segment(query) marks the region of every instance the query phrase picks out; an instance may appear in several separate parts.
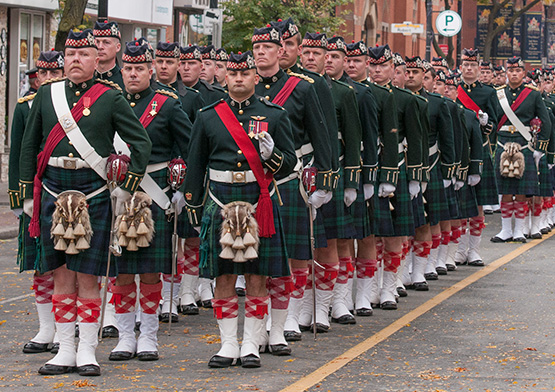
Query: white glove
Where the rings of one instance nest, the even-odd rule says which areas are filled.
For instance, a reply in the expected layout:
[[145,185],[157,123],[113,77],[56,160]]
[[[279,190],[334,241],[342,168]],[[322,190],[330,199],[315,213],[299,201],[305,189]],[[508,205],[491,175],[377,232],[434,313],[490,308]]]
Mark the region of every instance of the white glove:
[[350,207],[357,197],[357,190],[353,188],[346,188],[344,191],[344,202],[347,207]]
[[314,222],[316,219],[317,214],[317,210],[314,206],[310,206],[312,214],[312,218]]
[[323,204],[327,204],[328,203],[332,200],[333,196],[333,192],[327,192],[326,195],[325,199]]
[[476,186],[481,180],[481,176],[478,174],[472,174],[468,176],[468,184],[471,186]]
[[454,190],[457,191],[461,189],[464,185],[464,182],[460,181],[456,181],[454,185]]
[[23,209],[21,208],[17,208],[12,210],[13,213],[18,219],[23,212]]
[[265,160],[269,159],[274,149],[275,144],[270,134],[266,132],[263,132],[258,135],[260,154],[263,160]]
[[374,185],[372,184],[365,184],[363,185],[364,197],[365,201],[370,199],[373,197],[375,190]]
[[444,188],[448,188],[451,184],[452,186],[452,183],[450,179],[445,180],[444,178],[443,183]]
[[537,150],[536,149],[533,153],[533,155],[536,165],[536,167],[539,167],[539,162],[541,158],[541,157],[545,154]]
[[177,211],[176,211],[178,215],[181,214],[182,211],[186,204],[183,192],[179,191],[175,191],[171,200],[172,204],[176,206]]
[[555,167],[555,164],[548,164],[548,169],[551,170]]
[[194,226],[193,228],[196,232],[200,234],[201,228],[201,226]]
[[30,217],[32,217],[33,213],[33,199],[25,199],[24,201],[23,208],[23,212],[29,216]]
[[427,188],[428,183],[426,182],[421,182],[421,189],[422,193],[425,193]]
[[411,199],[411,200],[417,197],[421,189],[420,183],[417,181],[416,181],[412,180],[414,181],[409,181],[409,192]]
[[395,192],[396,188],[394,185],[387,183],[380,183],[378,189],[378,196],[381,197],[389,197],[389,195]]
[[488,122],[489,118],[488,114],[481,110],[478,112],[479,122],[481,126],[486,126]]
[[308,203],[316,209],[321,207],[325,202],[328,193],[330,193],[330,192],[322,190],[317,190],[313,193],[312,193],[308,199]]
[[128,192],[124,190],[119,187],[116,187],[112,192],[111,197],[115,199],[115,213],[116,215],[120,215],[124,213],[125,211],[125,202],[129,200],[129,198],[130,200],[132,195]]

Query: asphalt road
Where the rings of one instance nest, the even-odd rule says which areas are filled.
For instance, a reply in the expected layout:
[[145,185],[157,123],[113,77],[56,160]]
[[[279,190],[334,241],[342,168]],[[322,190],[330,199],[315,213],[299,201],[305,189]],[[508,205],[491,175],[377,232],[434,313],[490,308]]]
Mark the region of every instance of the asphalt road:
[[[180,322],[173,325],[171,337],[167,335],[167,324],[162,324],[159,336],[161,360],[145,364],[134,360],[124,363],[108,362],[109,351],[116,345],[116,339],[104,339],[99,345],[97,356],[103,372],[101,377],[87,379],[74,374],[52,377],[39,376],[37,369],[52,356],[48,353],[28,355],[21,353],[22,345],[35,334],[38,326],[32,294],[30,273],[19,274],[15,262],[17,240],[0,241],[0,389],[10,391],[152,391],[278,391],[282,390],[341,391],[529,391],[555,390],[555,296],[552,283],[555,276],[553,249],[555,239],[549,238],[513,258],[511,252],[520,248],[520,244],[494,244],[484,240],[482,255],[487,262],[497,261],[488,268],[463,267],[431,284],[430,292],[409,292],[409,298],[402,298],[397,311],[376,310],[372,318],[357,317],[357,325],[345,326],[333,325],[329,333],[319,335],[316,343],[310,334],[303,335],[303,342],[292,343],[293,355],[289,357],[262,356],[263,366],[259,369],[234,368],[213,370],[207,367],[207,361],[219,348],[218,329],[210,310],[202,309],[199,316],[180,316]],[[495,215],[486,229],[486,239],[498,231],[499,215]],[[498,260],[509,253],[511,257]]]

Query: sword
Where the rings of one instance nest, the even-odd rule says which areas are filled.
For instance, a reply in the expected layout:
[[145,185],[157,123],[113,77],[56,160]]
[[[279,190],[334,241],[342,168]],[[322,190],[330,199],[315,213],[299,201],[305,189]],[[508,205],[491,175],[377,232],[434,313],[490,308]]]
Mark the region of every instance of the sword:
[[173,303],[174,279],[177,272],[177,263],[178,247],[179,241],[177,231],[177,224],[178,216],[177,207],[177,203],[171,203],[174,211],[174,229],[172,235],[172,269],[171,274],[172,278],[170,284],[170,313],[168,327],[168,336],[171,335],[171,327],[173,319],[172,311]]

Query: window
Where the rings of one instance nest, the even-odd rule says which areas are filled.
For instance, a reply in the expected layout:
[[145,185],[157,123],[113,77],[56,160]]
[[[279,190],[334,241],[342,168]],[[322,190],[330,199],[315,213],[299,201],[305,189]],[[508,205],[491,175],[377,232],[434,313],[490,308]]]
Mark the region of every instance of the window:
[[19,79],[19,83],[18,96],[22,96],[29,88],[29,83],[28,78],[25,72],[35,67],[35,64],[41,52],[44,48],[45,23],[44,14],[40,14],[27,12],[20,12],[20,22],[19,27],[20,31],[18,71]]

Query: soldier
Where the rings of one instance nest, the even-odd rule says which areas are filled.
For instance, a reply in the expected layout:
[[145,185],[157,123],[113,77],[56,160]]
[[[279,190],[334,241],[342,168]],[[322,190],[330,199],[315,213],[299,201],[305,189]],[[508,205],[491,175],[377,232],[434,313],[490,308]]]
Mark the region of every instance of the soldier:
[[24,73],[27,75],[29,84],[29,88],[23,95],[23,97],[25,97],[36,93],[41,84],[38,78],[38,70],[36,67],[29,70]]
[[[33,216],[29,229],[31,236],[40,237],[40,244],[44,256],[41,262],[41,271],[53,271],[54,281],[53,307],[60,344],[58,354],[38,370],[42,374],[61,374],[77,370],[81,376],[100,376],[100,368],[95,357],[99,328],[100,300],[98,276],[106,274],[110,233],[110,197],[106,183],[106,159],[111,151],[115,132],[130,146],[131,154],[128,172],[123,183],[112,192],[118,212],[138,187],[150,155],[151,143],[146,132],[114,83],[108,81],[96,82],[93,78],[98,57],[91,29],[80,32],[70,31],[65,48],[65,73],[68,79],[43,86],[38,93],[30,113],[22,143],[20,165],[20,189],[24,212]],[[76,318],[79,320],[80,340],[76,354],[74,339]],[[64,220],[63,216],[78,219],[74,214],[80,214],[78,224]],[[116,268],[111,264],[110,276],[116,275]],[[51,235],[55,235],[55,241],[50,240]],[[36,188],[32,190],[33,178]]]
[[495,66],[494,64],[493,68],[494,74],[493,87],[498,87],[506,84],[506,74],[505,67],[502,65]]
[[117,62],[117,55],[121,49],[121,34],[119,30],[117,22],[110,22],[106,21],[96,21],[94,26],[93,33],[95,38],[95,42],[98,49],[99,60],[96,71],[95,77],[105,80],[112,81],[122,88],[123,86],[123,81],[120,68]]
[[481,83],[485,85],[492,86],[494,81],[494,74],[493,65],[491,62],[485,61],[481,61],[480,64],[480,77],[479,79]]
[[[23,346],[23,353],[38,353],[48,351],[56,353],[59,346],[55,333],[54,315],[52,311],[52,297],[54,286],[53,273],[43,273],[40,269],[40,251],[37,247],[36,239],[30,237],[28,231],[28,225],[31,217],[23,213],[22,208],[23,204],[19,192],[19,165],[21,144],[30,110],[34,101],[36,93],[19,99],[12,118],[11,140],[9,162],[9,180],[8,191],[10,198],[10,207],[19,220],[19,227],[18,241],[19,245],[17,259],[20,271],[35,270],[33,278],[33,287],[39,321],[39,333]],[[63,77],[64,58],[62,52],[50,51],[48,52],[41,52],[37,61],[37,77],[39,85],[50,79]]]
[[[308,203],[315,209],[319,208],[329,200],[332,180],[332,156],[329,135],[324,118],[313,84],[313,79],[298,74],[290,76],[280,68],[280,59],[284,53],[280,30],[269,25],[260,29],[255,29],[252,39],[254,55],[260,80],[255,90],[258,94],[285,108],[291,122],[295,143],[296,154],[299,162],[295,172],[290,174],[279,172],[276,177],[283,203],[282,209],[287,248],[292,270],[300,270],[307,271],[307,260],[312,258],[309,223],[309,214],[305,200],[299,189],[299,171],[302,167],[311,166],[317,170],[316,181],[316,190],[308,198]],[[283,355],[290,351],[279,328],[281,319],[286,317],[290,294],[290,279],[271,279],[269,287],[272,300],[272,326],[270,330],[269,343],[270,351],[278,355]],[[327,331],[329,327],[327,312],[323,313],[324,306],[329,306],[333,285],[328,283],[325,277],[331,277],[332,282],[337,275],[337,263],[316,267],[316,291],[325,305],[319,306],[314,323],[309,319],[302,325],[308,329],[311,324],[322,332]],[[316,219],[314,232],[324,232],[316,226],[323,224],[321,220]]]
[[449,72],[449,66],[445,58],[441,57],[433,57],[431,63],[432,66],[436,72],[436,73],[441,70],[442,71],[447,75]]
[[203,65],[201,73],[200,78],[205,81],[209,84],[221,87],[215,80],[216,66],[217,54],[216,50],[213,45],[208,45],[200,48],[202,59]]
[[[273,174],[279,172],[286,176],[292,173],[296,160],[290,122],[286,112],[281,108],[260,97],[255,96],[255,85],[259,80],[251,51],[238,55],[230,54],[226,79],[230,97],[202,109],[194,125],[189,152],[189,165],[184,187],[187,211],[194,226],[201,225],[201,268],[204,273],[216,279],[215,297],[213,301],[214,313],[219,325],[222,345],[218,353],[209,360],[209,367],[227,367],[240,364],[245,368],[260,367],[259,346],[259,335],[264,326],[264,316],[268,311],[269,296],[266,287],[266,277],[288,275],[287,253],[281,220],[282,210],[278,209],[278,200],[272,180]],[[247,289],[243,340],[240,348],[237,340],[238,300],[234,286],[238,274],[245,274]],[[243,246],[258,247],[234,252],[227,245],[231,236],[237,236],[235,242],[241,242]],[[227,231],[228,226],[244,219],[248,229]],[[209,196],[204,204],[205,189],[203,179],[207,172],[210,179]],[[244,256],[251,253],[247,262],[234,262],[225,258],[234,258],[238,261],[245,261]],[[259,241],[250,241],[257,232]],[[222,213],[225,219],[222,226]]]
[[[523,60],[519,57],[512,57],[507,62],[508,86],[497,88],[497,97],[502,112],[498,112],[497,123],[497,148],[495,156],[495,165],[499,187],[499,191],[502,196],[501,202],[502,218],[502,230],[492,238],[492,242],[505,242],[509,241],[526,242],[523,231],[524,219],[528,212],[528,198],[539,195],[538,172],[542,165],[541,161],[546,159],[545,155],[552,132],[549,114],[539,91],[534,87],[523,83],[526,74]],[[515,218],[514,231],[512,227],[512,220],[513,212]],[[515,162],[518,162],[517,169],[515,173]]]
[[484,264],[479,253],[482,232],[485,225],[484,211],[483,206],[498,204],[498,191],[496,177],[494,170],[490,142],[490,133],[497,123],[497,101],[494,89],[479,82],[479,54],[477,50],[463,49],[460,68],[462,73],[462,80],[458,87],[457,101],[468,109],[472,110],[477,114],[482,132],[483,144],[483,165],[481,179],[475,188],[479,207],[479,215],[469,219],[469,230],[466,232],[466,225],[462,226],[462,235],[455,258],[456,264],[467,264],[473,266],[483,266]]
[[217,82],[219,86],[225,88],[226,84],[225,83],[226,66],[228,59],[228,54],[224,48],[220,48],[216,50],[215,75],[215,82]]
[[[123,64],[122,73],[126,91],[125,96],[137,117],[146,129],[152,142],[152,153],[146,171],[152,182],[142,182],[139,189],[149,195],[153,201],[150,207],[154,224],[154,237],[149,246],[133,250],[129,247],[123,250],[122,256],[117,258],[118,274],[112,292],[115,297],[116,317],[119,329],[119,340],[117,346],[112,350],[109,359],[113,361],[128,360],[135,356],[142,361],[158,360],[157,338],[158,324],[157,309],[163,291],[159,273],[172,274],[172,224],[167,218],[170,206],[170,194],[166,190],[168,161],[172,159],[176,145],[180,156],[186,159],[188,143],[192,126],[176,94],[167,90],[152,90],[150,83],[152,72],[152,59],[147,45],[140,45],[136,40],[126,44],[122,58]],[[137,286],[135,282],[135,274],[140,274],[139,297],[141,312],[140,336],[135,339],[135,310],[137,299]]]
[[181,59],[179,71],[183,82],[186,86],[194,89],[200,92],[205,104],[210,104],[225,98],[226,94],[225,90],[221,87],[210,84],[206,81],[200,78],[201,73],[203,69],[203,63],[201,51],[196,45],[190,45],[189,46],[181,49],[183,55]]

